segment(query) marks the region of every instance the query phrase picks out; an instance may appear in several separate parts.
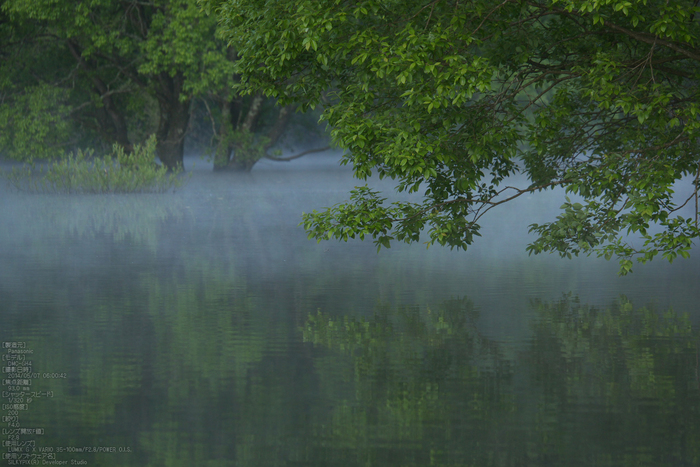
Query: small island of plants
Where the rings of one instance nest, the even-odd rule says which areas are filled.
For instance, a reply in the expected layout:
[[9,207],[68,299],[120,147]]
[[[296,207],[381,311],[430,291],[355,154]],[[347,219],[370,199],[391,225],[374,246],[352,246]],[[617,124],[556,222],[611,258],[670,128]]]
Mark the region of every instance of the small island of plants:
[[185,181],[179,175],[183,170],[170,171],[164,166],[155,162],[156,139],[152,135],[143,145],[135,145],[131,152],[126,152],[122,146],[115,144],[110,154],[102,157],[94,156],[93,150],[80,150],[58,161],[37,167],[34,163],[0,173],[18,190],[26,192],[58,194],[141,193],[160,193],[181,187]]

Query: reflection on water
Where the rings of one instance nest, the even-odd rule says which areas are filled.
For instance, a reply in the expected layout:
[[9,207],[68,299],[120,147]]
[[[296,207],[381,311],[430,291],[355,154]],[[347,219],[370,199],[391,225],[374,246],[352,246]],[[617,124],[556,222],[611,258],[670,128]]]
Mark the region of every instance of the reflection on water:
[[[5,459],[23,455],[12,442],[34,441],[47,460],[86,461],[91,465],[158,466],[368,466],[619,466],[624,465],[679,466],[700,464],[698,260],[647,266],[624,278],[616,277],[617,265],[591,259],[529,258],[522,253],[526,238],[514,234],[540,214],[519,211],[523,226],[512,216],[492,220],[490,235],[466,253],[399,245],[378,255],[372,243],[311,243],[297,225],[300,212],[338,202],[354,182],[346,170],[308,166],[303,170],[262,169],[244,177],[196,172],[188,187],[175,195],[56,197],[4,193],[0,209],[0,342],[25,342],[32,373],[30,392],[4,383],[3,404],[23,396],[26,410],[4,410],[8,428],[43,428],[43,434],[3,434]],[[87,452],[82,447],[113,447],[115,452]]]
[[[554,303],[534,303],[533,334],[513,352],[508,346],[483,336],[478,330],[477,314],[468,299],[446,301],[435,309],[428,307],[381,307],[371,320],[311,314],[304,330],[304,339],[333,351],[318,371],[332,410],[322,432],[333,450],[346,449],[358,465],[682,465],[688,461],[697,462],[700,431],[697,364],[698,334],[691,331],[689,321],[670,311],[661,317],[646,308],[637,309],[623,298],[612,310],[600,311],[566,298]],[[338,398],[341,386],[350,381],[353,391]]]

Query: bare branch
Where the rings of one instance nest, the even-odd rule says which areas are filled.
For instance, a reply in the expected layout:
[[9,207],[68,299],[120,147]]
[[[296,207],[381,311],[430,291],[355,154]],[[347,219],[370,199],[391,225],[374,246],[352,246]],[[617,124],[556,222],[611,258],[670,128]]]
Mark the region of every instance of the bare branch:
[[280,158],[267,155],[266,158],[276,161],[287,162],[304,156],[313,153],[322,152],[331,149],[330,145],[325,147],[307,150],[293,156],[288,157],[284,158]]

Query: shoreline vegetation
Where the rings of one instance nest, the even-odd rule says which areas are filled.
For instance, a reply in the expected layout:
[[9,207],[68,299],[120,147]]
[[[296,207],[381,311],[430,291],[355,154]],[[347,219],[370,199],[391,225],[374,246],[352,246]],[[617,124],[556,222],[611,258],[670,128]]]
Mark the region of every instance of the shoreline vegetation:
[[122,147],[115,144],[111,153],[102,157],[95,157],[92,150],[80,150],[59,161],[52,162],[45,166],[38,167],[33,163],[0,172],[0,176],[6,179],[17,191],[46,194],[105,194],[142,193],[162,193],[182,187],[188,179],[179,177],[183,170],[170,171],[164,166],[156,163],[156,139],[152,135],[143,145],[135,145],[132,153],[126,153]]

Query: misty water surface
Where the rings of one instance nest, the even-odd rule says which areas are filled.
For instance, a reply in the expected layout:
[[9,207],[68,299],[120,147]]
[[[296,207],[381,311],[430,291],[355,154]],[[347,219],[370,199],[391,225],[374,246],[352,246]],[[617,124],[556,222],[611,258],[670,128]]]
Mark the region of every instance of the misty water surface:
[[[625,277],[617,277],[618,263],[592,258],[561,259],[557,256],[526,256],[527,225],[553,218],[564,196],[559,192],[523,197],[483,221],[483,235],[467,253],[432,246],[396,244],[378,254],[371,241],[315,243],[298,225],[301,213],[342,202],[355,184],[350,168],[337,166],[337,154],[321,154],[285,164],[262,162],[249,174],[217,174],[197,160],[187,187],[166,195],[52,196],[22,194],[0,187],[0,341],[23,343],[32,377],[29,385],[3,382],[3,405],[7,428],[41,428],[40,434],[3,434],[5,463],[26,455],[19,444],[41,448],[42,461],[86,462],[97,466],[483,466],[700,465],[700,383],[698,378],[699,272],[697,254],[670,265],[658,259]],[[392,196],[391,181],[370,181]],[[16,364],[2,348],[5,368]],[[12,398],[25,406],[9,407]]]

